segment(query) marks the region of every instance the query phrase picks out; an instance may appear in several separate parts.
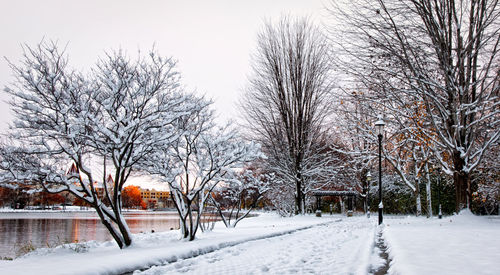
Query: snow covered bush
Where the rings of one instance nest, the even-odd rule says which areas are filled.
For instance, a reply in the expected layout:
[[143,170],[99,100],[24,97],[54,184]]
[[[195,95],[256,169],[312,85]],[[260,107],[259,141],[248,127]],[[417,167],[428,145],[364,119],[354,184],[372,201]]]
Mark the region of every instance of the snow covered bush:
[[491,183],[485,183],[479,184],[477,191],[473,193],[473,206],[472,208],[476,213],[490,215],[500,210],[500,182],[493,182]]
[[273,209],[277,211],[279,215],[285,217],[289,217],[295,214],[296,207],[295,206],[294,194],[294,190],[280,180],[276,180],[272,185],[270,191],[266,192],[265,197],[270,203],[273,207]]
[[238,173],[234,173],[232,177],[228,177],[223,186],[218,190],[212,194],[211,199],[219,214],[223,222],[226,227],[235,227],[237,223],[249,215],[249,214],[257,205],[263,196],[271,187],[271,182],[274,178],[274,174],[266,174],[250,169],[246,169],[243,171]]

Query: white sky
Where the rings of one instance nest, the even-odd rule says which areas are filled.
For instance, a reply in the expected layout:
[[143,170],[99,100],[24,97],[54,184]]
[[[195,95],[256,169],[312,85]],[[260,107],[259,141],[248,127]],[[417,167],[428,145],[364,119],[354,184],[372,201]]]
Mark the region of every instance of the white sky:
[[[278,19],[282,15],[292,15],[307,16],[319,23],[327,14],[323,7],[329,0],[153,0],[74,0],[0,0],[0,56],[5,57],[0,60],[0,131],[5,131],[12,119],[9,108],[5,101],[9,99],[3,89],[13,78],[5,58],[15,63],[19,61],[22,53],[21,44],[35,45],[42,40],[57,40],[62,48],[68,43],[67,50],[71,67],[86,70],[94,64],[99,56],[106,50],[122,48],[134,56],[138,50],[147,51],[154,45],[160,54],[173,57],[179,61],[178,65],[183,77],[183,82],[189,90],[195,90],[213,99],[221,122],[230,119],[237,119],[239,113],[236,104],[247,81],[247,76],[250,70],[249,59],[255,48],[256,36],[263,24],[263,19]],[[132,180],[130,184],[145,183]],[[157,186],[144,186],[149,187],[164,188]]]
[[183,76],[183,82],[189,90],[195,90],[213,99],[220,121],[235,118],[240,114],[235,105],[247,80],[250,54],[255,48],[255,38],[265,19],[278,19],[282,14],[308,16],[319,22],[326,14],[323,5],[328,0],[162,0],[90,0],[84,1],[56,0],[0,0],[0,56],[5,57],[0,60],[0,130],[4,132],[12,118],[8,106],[4,101],[9,99],[3,89],[13,78],[5,58],[16,63],[21,57],[21,44],[35,45],[42,40],[57,40],[62,48],[68,43],[67,51],[71,67],[85,70],[92,66],[100,55],[106,50],[122,48],[134,56],[138,50],[147,51],[154,45],[160,54],[173,57],[179,61],[179,68]]

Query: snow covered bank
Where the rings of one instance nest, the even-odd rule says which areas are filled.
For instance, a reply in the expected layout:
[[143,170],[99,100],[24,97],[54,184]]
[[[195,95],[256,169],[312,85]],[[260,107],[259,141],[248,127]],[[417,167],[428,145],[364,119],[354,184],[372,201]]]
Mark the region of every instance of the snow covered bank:
[[114,242],[88,242],[80,244],[65,245],[54,248],[48,248],[38,249],[33,252],[13,261],[0,261],[0,274],[118,274],[178,260],[191,257],[243,242],[292,232],[318,224],[332,222],[339,219],[339,216],[318,218],[311,216],[301,216],[290,218],[281,218],[274,214],[261,214],[260,216],[243,220],[237,228],[229,229],[218,223],[212,232],[202,234],[193,242],[180,241],[178,231],[173,231],[157,233],[139,234],[134,235],[134,242],[132,246],[126,249],[120,250]]
[[500,219],[473,215],[469,211],[456,216],[446,217],[440,220],[436,218],[431,219],[411,217],[405,218],[392,218],[384,219],[385,226],[383,234],[389,248],[389,254],[392,260],[389,274],[402,274],[406,275],[417,274],[500,274]]

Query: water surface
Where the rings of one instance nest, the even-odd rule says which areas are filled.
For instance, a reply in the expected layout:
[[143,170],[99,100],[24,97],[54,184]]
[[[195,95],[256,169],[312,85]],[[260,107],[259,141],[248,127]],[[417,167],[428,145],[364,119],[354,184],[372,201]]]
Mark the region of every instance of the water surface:
[[[30,242],[35,247],[52,247],[63,243],[72,242],[80,242],[92,240],[100,241],[113,240],[107,229],[102,224],[96,212],[88,212],[0,212],[0,257],[15,257],[19,252],[21,248]],[[171,230],[179,228],[179,220],[175,212],[126,212],[125,216],[128,225],[132,233],[149,232],[153,230],[157,232]]]

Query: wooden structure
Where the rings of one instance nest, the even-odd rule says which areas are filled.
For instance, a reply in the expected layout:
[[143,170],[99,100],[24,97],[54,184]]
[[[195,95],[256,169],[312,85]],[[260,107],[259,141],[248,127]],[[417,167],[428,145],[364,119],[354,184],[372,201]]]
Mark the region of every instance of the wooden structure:
[[324,196],[336,196],[347,197],[347,205],[348,207],[347,216],[352,216],[353,212],[353,198],[358,195],[358,191],[326,191],[320,190],[322,191],[316,191],[312,192],[312,195],[316,197],[316,216],[321,216],[321,197]]

